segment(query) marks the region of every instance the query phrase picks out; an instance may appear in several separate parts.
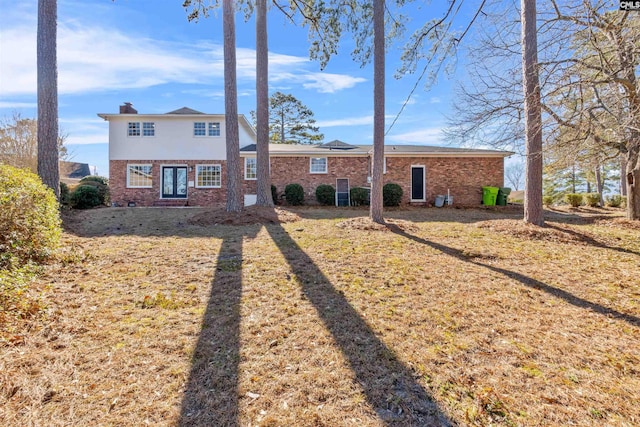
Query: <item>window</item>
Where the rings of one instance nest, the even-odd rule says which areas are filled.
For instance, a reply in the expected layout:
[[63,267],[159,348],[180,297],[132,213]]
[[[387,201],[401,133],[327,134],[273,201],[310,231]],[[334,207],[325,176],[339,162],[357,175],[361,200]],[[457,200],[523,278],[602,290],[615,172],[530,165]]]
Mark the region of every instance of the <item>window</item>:
[[218,122],[209,122],[208,125],[208,136],[220,136],[220,123]]
[[194,136],[206,136],[206,123],[204,122],[194,122]]
[[128,136],[141,136],[140,127],[140,123],[138,122],[129,122],[128,125]]
[[312,157],[311,159],[310,157],[310,173],[327,173],[327,158],[325,157],[320,157],[316,158]]
[[145,165],[127,165],[127,188],[152,188],[152,165],[147,164]]
[[245,180],[255,180],[257,176],[257,167],[256,158],[252,158],[249,157],[245,158]]
[[217,188],[221,187],[221,165],[196,165],[196,186],[202,188]]
[[146,137],[150,137],[155,136],[155,123],[153,122],[143,122],[142,127],[142,135]]

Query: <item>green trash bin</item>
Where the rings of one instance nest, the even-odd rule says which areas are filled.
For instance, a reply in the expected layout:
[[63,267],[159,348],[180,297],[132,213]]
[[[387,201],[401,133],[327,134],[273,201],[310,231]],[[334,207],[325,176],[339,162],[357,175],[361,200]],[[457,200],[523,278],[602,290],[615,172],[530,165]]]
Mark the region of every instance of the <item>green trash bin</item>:
[[495,206],[497,197],[499,191],[499,187],[494,187],[484,186],[486,187],[482,187],[483,193],[482,203],[486,206]]
[[502,206],[506,206],[508,203],[508,197],[512,189],[508,188],[500,188],[498,192],[496,203],[498,205]]

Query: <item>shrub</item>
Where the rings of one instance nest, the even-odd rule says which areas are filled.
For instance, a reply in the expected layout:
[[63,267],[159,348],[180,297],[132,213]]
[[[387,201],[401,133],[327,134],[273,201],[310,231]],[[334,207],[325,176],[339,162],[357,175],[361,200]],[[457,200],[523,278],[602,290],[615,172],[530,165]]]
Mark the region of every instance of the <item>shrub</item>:
[[583,204],[581,203],[583,202],[583,198],[582,194],[570,193],[566,194],[565,195],[565,200],[570,206],[574,207],[578,207]]
[[17,268],[30,262],[40,262],[48,258],[59,244],[61,232],[61,223],[58,209],[59,205],[52,190],[45,186],[37,175],[25,169],[19,169],[5,165],[0,165],[0,269],[4,268],[9,269]]
[[553,205],[554,200],[553,196],[550,196],[546,195],[548,196],[543,196],[543,205],[545,206],[549,206]]
[[316,198],[319,203],[323,205],[335,205],[335,190],[333,186],[326,184],[320,184],[316,189]]
[[304,200],[304,192],[303,187],[299,184],[288,184],[285,188],[284,192],[286,201],[290,205],[302,205]]
[[275,185],[271,184],[271,190],[272,200],[274,204],[278,204],[278,198],[277,189]]
[[62,182],[60,182],[60,204],[63,206],[67,206],[69,205],[69,201],[70,193],[69,187],[66,183]]
[[600,198],[600,194],[598,193],[585,193],[584,196],[585,204],[590,207],[595,207],[599,206]]
[[611,195],[606,198],[606,202],[607,206],[612,207],[620,207],[622,204],[622,196],[620,195]]
[[399,206],[402,199],[403,191],[401,187],[397,184],[393,183],[388,183],[383,186],[383,202],[384,206]]
[[365,188],[358,187],[350,188],[350,193],[351,205],[355,206],[369,205],[369,191]]
[[95,187],[98,191],[99,196],[101,200],[101,204],[108,206],[110,203],[110,197],[108,183],[108,179],[104,177],[98,176],[88,176],[80,179],[80,185],[87,185]]
[[87,209],[95,207],[103,203],[103,200],[101,196],[97,187],[92,185],[86,185],[84,184],[77,187],[76,188],[71,195],[70,202],[72,207],[78,209]]
[[621,199],[621,206],[622,208],[626,208],[627,206],[627,196],[622,196]]
[[109,182],[108,183],[108,178],[100,176],[94,175],[88,175],[90,176],[86,176],[80,180],[80,183],[83,184],[89,182],[97,182],[103,185],[108,186]]

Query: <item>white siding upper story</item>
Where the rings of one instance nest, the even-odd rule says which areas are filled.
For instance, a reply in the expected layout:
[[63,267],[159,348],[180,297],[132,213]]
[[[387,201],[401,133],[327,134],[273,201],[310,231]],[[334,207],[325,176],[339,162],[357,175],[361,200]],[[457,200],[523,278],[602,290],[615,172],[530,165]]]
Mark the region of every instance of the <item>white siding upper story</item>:
[[[109,160],[226,160],[226,135],[225,116],[220,114],[100,114],[98,115],[109,122]],[[254,130],[243,115],[239,115],[239,139],[241,148],[251,144],[255,144],[256,139]],[[205,123],[205,136],[194,136],[194,124],[196,123]],[[209,136],[209,123],[219,123],[219,136]],[[139,136],[130,136],[129,123],[139,123]],[[145,136],[143,130],[143,123],[154,123],[147,130],[153,128],[153,136]]]

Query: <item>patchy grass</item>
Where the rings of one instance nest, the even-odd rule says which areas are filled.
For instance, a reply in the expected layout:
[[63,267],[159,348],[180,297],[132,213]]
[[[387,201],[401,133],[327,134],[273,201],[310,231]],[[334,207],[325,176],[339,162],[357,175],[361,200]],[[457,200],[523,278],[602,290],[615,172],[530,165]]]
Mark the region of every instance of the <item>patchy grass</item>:
[[366,221],[366,210],[303,208],[269,215],[255,211],[247,222],[202,209],[100,209],[67,215],[64,254],[32,285],[46,301],[45,314],[23,325],[12,325],[12,335],[22,339],[0,341],[0,425],[258,425],[351,426],[410,425],[603,425],[632,426],[640,423],[640,280],[640,230],[613,210],[547,212],[548,228],[524,226],[518,208],[501,209],[428,209],[388,210],[389,224],[381,228]]

